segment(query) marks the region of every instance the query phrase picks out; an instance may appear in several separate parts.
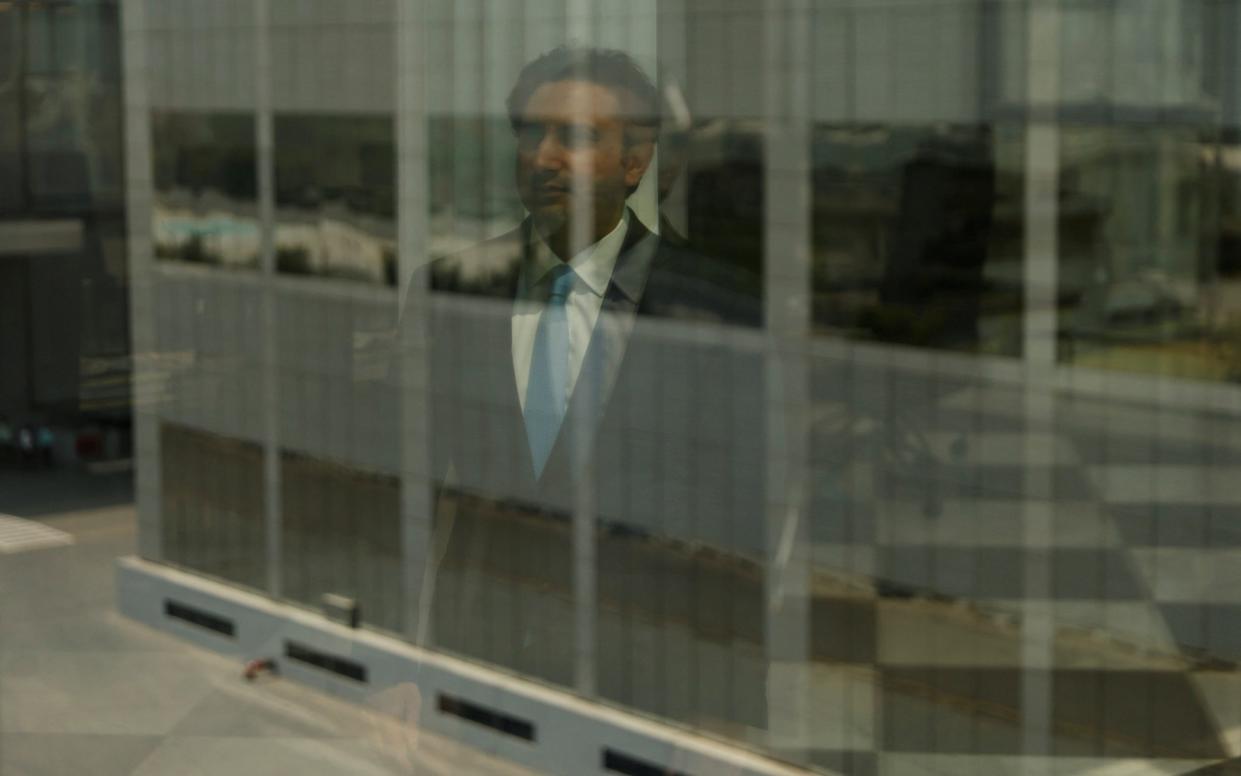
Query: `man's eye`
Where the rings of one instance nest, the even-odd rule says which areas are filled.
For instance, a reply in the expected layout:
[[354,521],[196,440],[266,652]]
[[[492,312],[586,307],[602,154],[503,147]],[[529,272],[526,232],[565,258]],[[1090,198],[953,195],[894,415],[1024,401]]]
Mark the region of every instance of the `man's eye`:
[[571,127],[566,130],[564,139],[566,146],[575,149],[587,149],[592,148],[598,143],[598,132],[592,128],[586,127]]
[[520,145],[528,147],[537,146],[543,139],[545,132],[544,127],[533,124],[524,124],[517,127],[517,140]]
[[555,140],[562,148],[572,150],[591,150],[599,143],[599,132],[592,127],[580,126],[550,126],[532,123],[519,125],[516,130],[517,143],[523,148],[532,149],[536,148],[541,144],[550,132]]

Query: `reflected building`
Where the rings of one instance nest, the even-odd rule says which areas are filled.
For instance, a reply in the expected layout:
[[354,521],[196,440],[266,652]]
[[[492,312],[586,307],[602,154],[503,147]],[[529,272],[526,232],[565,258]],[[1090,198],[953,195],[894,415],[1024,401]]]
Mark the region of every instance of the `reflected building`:
[[151,227],[155,256],[162,260],[256,269],[260,252],[260,233],[258,221],[254,117],[243,114],[198,116],[190,113],[168,111],[152,117],[152,136],[156,137],[152,188],[156,196]]
[[7,458],[19,428],[42,429],[51,434],[51,459],[61,463],[103,455],[114,458],[128,456],[130,381],[119,17],[117,2],[17,2],[0,3],[0,223],[0,432],[0,459]]
[[[1238,244],[1241,6],[1233,0],[1158,2],[723,3],[405,2],[211,4],[125,0],[128,166],[135,347],[159,391],[136,411],[140,553],[118,567],[124,611],[232,655],[280,657],[285,674],[366,703],[404,692],[422,712],[408,724],[448,733],[546,772],[920,773],[1089,772],[1134,764],[1181,773],[1238,759],[1241,601],[1230,582],[1241,572],[1240,438]],[[563,44],[624,51],[654,82],[659,107],[635,126],[658,132],[649,166],[628,196],[584,362],[600,338],[616,346],[572,398],[545,469],[533,460],[519,347],[524,283],[540,255],[519,177],[529,122],[577,153],[594,143],[510,112],[509,93],[527,63]],[[357,605],[362,629],[349,631],[323,615],[325,596]],[[616,183],[601,175],[584,201]]]

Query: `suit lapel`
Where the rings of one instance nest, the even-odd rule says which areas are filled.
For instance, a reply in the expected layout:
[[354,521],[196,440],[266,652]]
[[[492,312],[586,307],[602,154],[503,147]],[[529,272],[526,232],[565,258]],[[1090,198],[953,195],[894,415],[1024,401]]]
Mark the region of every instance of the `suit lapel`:
[[593,443],[624,360],[628,342],[658,244],[658,237],[649,232],[631,211],[629,229],[613,270],[567,410],[565,419],[551,453],[543,478],[547,481],[549,472],[560,471],[569,474],[590,460]]

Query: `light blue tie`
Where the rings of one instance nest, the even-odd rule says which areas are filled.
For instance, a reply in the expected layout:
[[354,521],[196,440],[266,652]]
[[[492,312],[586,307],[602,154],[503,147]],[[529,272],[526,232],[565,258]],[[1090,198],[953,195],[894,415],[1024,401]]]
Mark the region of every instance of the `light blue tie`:
[[541,314],[536,334],[527,387],[524,416],[536,479],[541,475],[556,439],[567,408],[567,381],[569,366],[569,336],[566,303],[575,275],[569,266],[561,264],[550,271],[551,289],[546,306]]

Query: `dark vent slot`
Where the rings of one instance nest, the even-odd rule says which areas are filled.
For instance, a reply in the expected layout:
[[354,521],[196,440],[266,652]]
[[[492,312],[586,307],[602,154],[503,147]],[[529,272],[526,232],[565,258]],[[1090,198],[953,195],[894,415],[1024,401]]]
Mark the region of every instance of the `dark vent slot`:
[[672,771],[645,761],[619,752],[606,747],[603,751],[603,766],[605,770],[630,776],[689,776],[683,772],[679,771]]
[[165,599],[164,609],[166,616],[182,620],[189,623],[231,638],[235,638],[236,627],[233,621],[190,606]]
[[505,734],[529,741],[535,741],[535,726],[530,722],[492,709],[441,693],[438,697],[438,707],[440,712],[453,715],[490,728]]
[[290,659],[328,671],[362,683],[367,682],[367,670],[364,665],[345,658],[329,654],[295,642],[287,641],[285,645],[285,655]]

